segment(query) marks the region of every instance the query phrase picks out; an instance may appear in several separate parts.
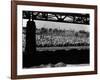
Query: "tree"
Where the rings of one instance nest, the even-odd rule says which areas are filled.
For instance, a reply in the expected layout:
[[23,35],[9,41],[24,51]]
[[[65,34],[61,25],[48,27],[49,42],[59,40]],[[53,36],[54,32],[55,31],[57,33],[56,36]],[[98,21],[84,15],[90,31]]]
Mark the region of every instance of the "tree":
[[49,32],[52,32],[53,31],[52,28],[49,28]]
[[58,29],[56,28],[52,31],[55,33],[59,32],[58,31]]
[[48,30],[46,28],[42,27],[41,30],[41,32],[42,34],[46,34]]

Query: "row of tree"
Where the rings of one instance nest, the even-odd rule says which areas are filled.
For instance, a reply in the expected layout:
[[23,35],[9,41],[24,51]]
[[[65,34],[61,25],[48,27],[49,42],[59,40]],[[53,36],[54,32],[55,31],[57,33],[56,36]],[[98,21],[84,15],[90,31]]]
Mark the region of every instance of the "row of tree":
[[56,29],[49,28],[45,28],[43,27],[39,29],[37,27],[36,30],[37,34],[42,34],[55,33],[61,33],[70,32],[75,33],[75,36],[78,36],[80,34],[85,34],[88,38],[89,36],[89,32],[88,32],[84,30],[75,31],[73,30],[65,30],[54,28]]

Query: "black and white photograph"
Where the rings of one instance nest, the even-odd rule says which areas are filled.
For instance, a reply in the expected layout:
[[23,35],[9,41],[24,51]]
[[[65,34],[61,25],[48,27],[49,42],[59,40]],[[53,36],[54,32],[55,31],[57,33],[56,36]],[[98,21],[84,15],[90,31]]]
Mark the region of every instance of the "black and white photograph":
[[22,38],[23,44],[22,42],[23,56],[23,68],[50,68],[59,67],[78,66],[82,66],[89,65],[90,63],[89,54],[90,56],[90,19],[90,15],[86,13],[65,13],[47,12],[29,11],[22,11],[22,32]]
[[97,74],[97,6],[89,5],[68,4],[52,3],[39,2],[21,1],[23,2],[18,1],[14,1],[13,3],[12,1],[12,13],[11,36],[11,46],[12,50],[11,55],[11,75],[13,79],[33,78],[52,77],[64,76],[81,75],[93,74]]

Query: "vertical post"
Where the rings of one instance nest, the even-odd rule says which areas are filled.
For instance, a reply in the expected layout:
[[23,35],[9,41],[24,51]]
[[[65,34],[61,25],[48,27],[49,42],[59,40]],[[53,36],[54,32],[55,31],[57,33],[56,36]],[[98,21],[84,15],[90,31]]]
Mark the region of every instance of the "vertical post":
[[30,17],[27,23],[26,34],[26,53],[29,54],[34,54],[35,52],[35,48],[36,44],[35,40],[36,42],[35,37],[35,33],[36,27],[35,23],[33,19],[33,15],[31,14],[30,13]]
[[36,50],[36,44],[35,40],[36,42],[35,37],[36,33],[35,35],[36,26],[34,20],[33,21],[34,18],[32,14],[29,14],[29,20],[27,21],[26,32],[26,44],[25,51],[24,62],[24,64],[25,62],[24,67],[29,67],[33,66],[34,61],[34,57]]

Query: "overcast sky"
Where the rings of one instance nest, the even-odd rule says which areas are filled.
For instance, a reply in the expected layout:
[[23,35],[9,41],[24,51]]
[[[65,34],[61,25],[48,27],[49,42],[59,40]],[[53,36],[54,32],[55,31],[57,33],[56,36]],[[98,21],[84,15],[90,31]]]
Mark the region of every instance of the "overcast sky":
[[[36,20],[35,23],[36,23],[36,27],[39,28],[45,27],[46,28],[54,28],[52,29],[56,28],[64,30],[64,29],[67,30],[76,30],[74,31],[84,30],[89,32],[89,28],[90,26],[89,25],[79,24],[65,23],[57,22],[43,21]],[[23,27],[26,27],[27,20],[25,18],[23,21]]]

